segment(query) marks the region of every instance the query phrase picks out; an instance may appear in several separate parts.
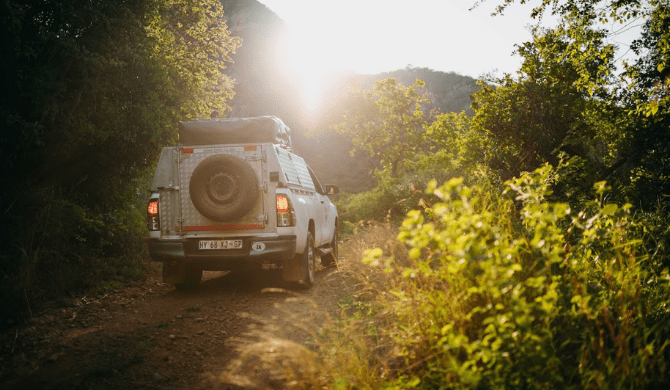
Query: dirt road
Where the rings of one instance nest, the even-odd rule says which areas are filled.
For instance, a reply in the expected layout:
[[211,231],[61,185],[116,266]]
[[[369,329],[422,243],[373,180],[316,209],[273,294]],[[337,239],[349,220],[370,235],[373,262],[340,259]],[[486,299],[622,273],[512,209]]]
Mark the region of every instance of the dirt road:
[[[282,290],[285,286],[268,274],[206,272],[200,289],[192,292],[178,292],[172,286],[163,284],[157,271],[144,281],[101,296],[76,298],[63,307],[49,309],[37,315],[25,326],[18,326],[0,336],[0,389],[182,389],[299,388],[299,377],[311,369],[309,345],[313,335],[326,318],[337,314],[337,300],[344,291],[345,279],[336,268],[319,269],[315,286],[309,290]],[[286,354],[295,354],[295,361],[291,363]],[[287,381],[287,369],[296,377]]]

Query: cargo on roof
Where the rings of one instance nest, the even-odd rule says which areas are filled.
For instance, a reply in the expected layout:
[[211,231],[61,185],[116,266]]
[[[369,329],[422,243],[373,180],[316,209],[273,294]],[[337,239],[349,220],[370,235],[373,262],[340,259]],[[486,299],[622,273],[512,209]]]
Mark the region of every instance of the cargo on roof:
[[179,122],[179,142],[184,145],[206,145],[252,143],[263,143],[270,142],[274,144],[279,144],[287,148],[291,148],[291,139],[290,130],[279,118],[272,116],[263,116],[248,118],[227,118],[197,119]]

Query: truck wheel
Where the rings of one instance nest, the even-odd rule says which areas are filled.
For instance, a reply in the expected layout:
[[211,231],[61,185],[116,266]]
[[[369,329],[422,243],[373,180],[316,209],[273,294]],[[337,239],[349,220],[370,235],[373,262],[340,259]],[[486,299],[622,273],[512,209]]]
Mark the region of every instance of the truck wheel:
[[310,231],[307,234],[307,241],[305,251],[301,254],[295,256],[299,256],[299,263],[301,266],[303,272],[303,276],[299,282],[302,287],[308,288],[312,286],[315,281],[316,259],[315,251],[314,246],[314,239]]
[[203,275],[203,270],[199,268],[193,266],[187,265],[185,271],[185,278],[183,283],[175,284],[176,289],[180,291],[188,291],[197,289],[202,279]]
[[189,185],[189,193],[194,206],[203,216],[216,221],[232,221],[240,218],[249,212],[257,202],[259,191],[258,181],[254,170],[248,163],[241,159],[231,155],[214,155],[203,160],[193,171]]
[[333,265],[337,263],[339,254],[338,247],[339,237],[338,228],[338,224],[336,223],[334,230],[333,236],[331,242],[331,247],[332,251],[322,256],[321,257],[321,263],[324,267],[328,267]]

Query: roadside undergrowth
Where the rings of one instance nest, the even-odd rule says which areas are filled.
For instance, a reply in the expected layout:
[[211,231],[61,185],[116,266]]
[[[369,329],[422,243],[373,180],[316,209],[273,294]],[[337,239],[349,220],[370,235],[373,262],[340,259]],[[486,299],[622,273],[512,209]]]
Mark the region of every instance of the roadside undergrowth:
[[339,313],[308,329],[311,342],[304,346],[275,339],[262,339],[255,349],[246,351],[247,362],[262,368],[271,356],[277,377],[270,378],[271,388],[304,389],[653,389],[669,387],[668,364],[670,357],[670,293],[666,254],[649,248],[645,221],[632,216],[632,206],[606,203],[608,188],[604,181],[594,185],[594,199],[574,210],[567,204],[547,201],[557,173],[550,165],[507,182],[501,189],[493,186],[464,186],[462,179],[453,179],[441,186],[431,182],[427,192],[439,200],[407,215],[400,228],[384,224],[367,224],[345,238],[337,271],[347,282],[347,287],[340,292]]
[[633,218],[630,205],[606,204],[607,187],[603,181],[594,186],[595,199],[574,211],[568,204],[547,202],[556,172],[548,166],[507,182],[503,188],[466,187],[459,178],[438,186],[432,182],[427,191],[440,200],[420,211],[411,211],[398,231],[386,226],[372,226],[349,240],[353,252],[361,255],[341,266],[355,284],[355,291],[342,302],[342,315],[321,331],[314,346],[322,366],[319,371],[329,373],[320,386],[335,389],[451,389],[582,389],[663,388],[668,385],[668,369],[670,326],[668,275],[664,256],[646,247],[644,222]]

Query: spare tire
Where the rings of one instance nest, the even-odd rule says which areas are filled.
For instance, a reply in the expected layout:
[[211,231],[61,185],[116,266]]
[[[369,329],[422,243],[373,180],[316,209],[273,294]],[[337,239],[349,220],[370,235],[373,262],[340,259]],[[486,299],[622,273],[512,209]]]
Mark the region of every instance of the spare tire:
[[190,181],[189,193],[194,206],[203,216],[216,221],[230,221],[238,219],[248,213],[257,202],[259,190],[256,174],[252,167],[245,161],[232,155],[214,155],[205,159],[194,169]]

